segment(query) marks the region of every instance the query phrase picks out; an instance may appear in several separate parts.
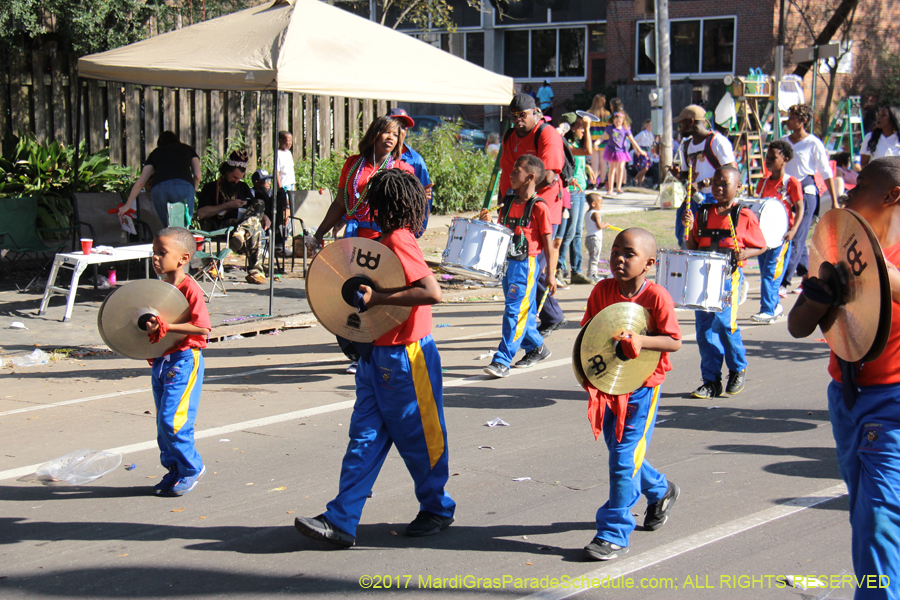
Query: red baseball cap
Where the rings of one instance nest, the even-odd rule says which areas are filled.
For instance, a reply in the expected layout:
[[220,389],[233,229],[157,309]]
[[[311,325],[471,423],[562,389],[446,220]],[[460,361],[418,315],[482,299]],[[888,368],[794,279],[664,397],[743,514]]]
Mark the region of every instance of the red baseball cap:
[[393,108],[388,112],[387,116],[400,120],[404,125],[407,129],[414,127],[415,123],[413,119],[409,116],[404,109],[400,108]]

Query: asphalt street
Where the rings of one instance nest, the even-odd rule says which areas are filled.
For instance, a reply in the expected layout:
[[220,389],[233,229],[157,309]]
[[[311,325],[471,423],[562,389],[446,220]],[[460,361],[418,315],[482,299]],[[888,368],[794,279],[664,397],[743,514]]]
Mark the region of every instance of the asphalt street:
[[[209,471],[194,491],[181,498],[154,497],[150,489],[161,477],[147,364],[105,356],[60,361],[3,375],[0,399],[0,598],[235,598],[371,596],[380,598],[501,597],[656,599],[701,598],[853,598],[846,496],[838,474],[825,396],[828,347],[821,339],[792,340],[783,319],[771,325],[754,325],[748,317],[758,310],[758,276],[750,270],[751,293],[739,316],[750,359],[747,388],[737,396],[698,401],[688,395],[701,381],[692,312],[679,311],[685,342],[663,387],[657,427],[646,458],[683,489],[669,522],[656,532],[635,530],[627,556],[607,563],[584,561],[581,549],[593,538],[595,510],[608,498],[607,450],[594,439],[586,415],[587,397],[572,377],[571,351],[590,286],[575,286],[558,294],[570,324],[547,339],[553,356],[531,369],[515,369],[508,379],[492,380],[481,374],[498,342],[502,302],[461,302],[434,307],[434,335],[442,356],[451,474],[448,490],[458,504],[455,524],[436,537],[407,539],[402,531],[418,510],[409,476],[396,450],[390,453],[364,512],[354,549],[338,550],[300,536],[292,525],[296,516],[317,516],[335,494],[354,395],[354,382],[332,337],[322,326],[214,344],[206,350],[206,376],[197,424],[197,445]],[[27,478],[41,463],[80,448],[113,449],[124,454],[122,467],[87,486],[44,486]],[[784,575],[818,576],[831,587],[802,590],[782,584]],[[641,524],[646,502],[632,509]],[[497,416],[510,426],[486,427]]]

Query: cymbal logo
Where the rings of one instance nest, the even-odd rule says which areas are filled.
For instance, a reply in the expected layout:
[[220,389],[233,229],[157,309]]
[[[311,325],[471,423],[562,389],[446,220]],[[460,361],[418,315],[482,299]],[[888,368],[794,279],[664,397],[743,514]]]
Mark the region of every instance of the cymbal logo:
[[589,360],[591,364],[590,368],[593,370],[595,377],[598,377],[604,373],[607,367],[607,366],[602,356],[598,354],[590,358]]
[[367,251],[364,255],[361,249],[356,249],[356,263],[359,267],[366,268],[370,270],[377,270],[380,261],[381,255],[380,252],[373,257],[371,251]]
[[868,265],[862,261],[862,253],[856,248],[858,240],[854,239],[852,244],[848,247],[846,256],[853,275],[859,277]]
[[346,326],[356,329],[360,329],[361,323],[361,319],[357,313],[352,313],[347,317]]

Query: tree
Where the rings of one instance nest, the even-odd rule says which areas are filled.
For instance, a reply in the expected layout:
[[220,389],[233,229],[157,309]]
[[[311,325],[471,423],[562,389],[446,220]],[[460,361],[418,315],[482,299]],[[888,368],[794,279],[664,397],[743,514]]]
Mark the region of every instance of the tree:
[[[452,7],[447,0],[372,0],[375,7],[376,18],[380,24],[395,29],[400,25],[406,23],[413,24],[422,31],[439,30],[455,31],[456,27],[452,17]],[[368,18],[370,14],[370,0],[329,0],[335,5],[349,10],[354,13]],[[484,6],[481,0],[465,0],[470,7],[483,10]]]

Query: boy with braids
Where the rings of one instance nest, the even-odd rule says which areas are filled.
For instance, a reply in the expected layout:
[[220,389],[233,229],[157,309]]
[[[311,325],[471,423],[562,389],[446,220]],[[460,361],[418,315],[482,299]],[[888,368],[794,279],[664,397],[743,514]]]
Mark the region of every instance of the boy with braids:
[[442,292],[415,240],[414,233],[420,230],[427,211],[425,191],[414,175],[397,169],[383,170],[373,177],[368,200],[373,218],[384,234],[380,241],[398,256],[403,267],[407,285],[399,289],[382,290],[363,285],[359,288],[365,308],[380,304],[412,307],[409,319],[376,340],[370,348],[360,348],[361,356],[356,373],[356,401],[349,428],[350,441],[343,460],[337,497],[328,504],[325,513],[314,518],[296,518],[295,526],[301,534],[345,548],[353,546],[363,507],[392,444],[396,445],[414,481],[421,511],[405,531],[406,536],[419,537],[438,534],[453,522],[455,503],[444,489],[449,476],[447,438],[442,401],[442,374],[439,352],[431,336],[432,322],[430,305],[441,302]]
[[[852,544],[852,558],[857,581],[856,600],[897,599],[900,579],[900,410],[900,369],[897,362],[900,355],[900,271],[896,268],[900,260],[900,156],[873,159],[860,173],[857,184],[849,193],[845,206],[859,214],[873,229],[881,245],[888,268],[892,300],[892,314],[890,334],[884,351],[877,359],[866,363],[849,363],[840,359],[832,352],[828,371],[832,378],[827,389],[830,415],[836,446],[839,471],[848,489]],[[788,316],[788,330],[794,338],[806,337],[813,333],[835,301],[834,290],[814,273],[809,274],[800,297]],[[861,257],[874,269],[874,257]]]
[[[542,300],[537,300],[537,281],[540,276],[537,257],[542,251],[547,253],[546,270],[547,294],[555,294],[556,282],[553,270],[557,262],[557,249],[551,241],[552,230],[547,204],[535,191],[537,182],[543,181],[545,169],[541,158],[526,153],[515,162],[510,178],[510,184],[515,195],[507,195],[499,207],[499,222],[514,232],[509,251],[509,259],[502,283],[505,299],[505,307],[500,345],[491,362],[483,371],[496,378],[508,377],[510,365],[520,346],[527,354],[514,365],[518,368],[528,368],[552,355],[537,328],[538,303]],[[486,210],[482,215],[483,220],[491,220]]]

